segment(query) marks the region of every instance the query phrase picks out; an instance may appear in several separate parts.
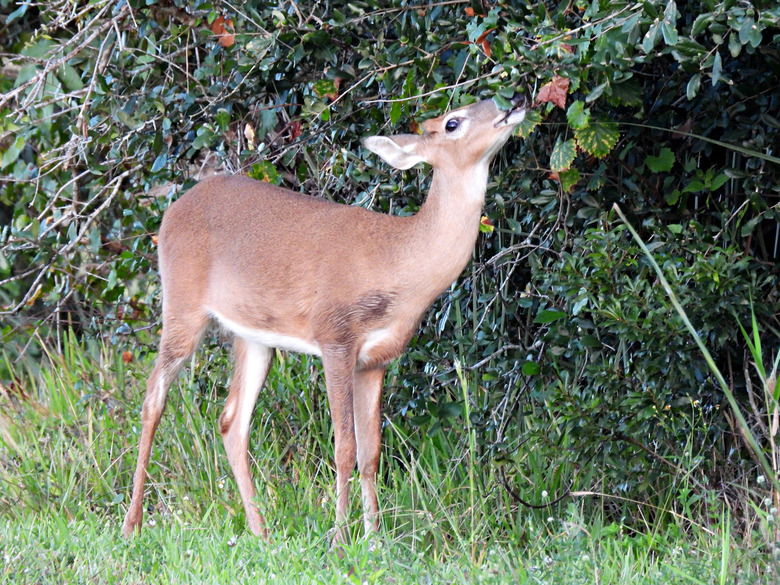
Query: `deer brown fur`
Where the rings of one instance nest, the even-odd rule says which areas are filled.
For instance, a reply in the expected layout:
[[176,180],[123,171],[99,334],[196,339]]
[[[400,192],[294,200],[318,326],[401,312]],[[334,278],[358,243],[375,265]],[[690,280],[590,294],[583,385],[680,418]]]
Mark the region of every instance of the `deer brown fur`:
[[431,303],[458,277],[470,258],[478,234],[490,161],[525,115],[524,100],[517,95],[510,111],[500,110],[492,100],[478,102],[424,123],[424,134],[366,138],[364,145],[397,168],[405,169],[424,161],[434,169],[430,191],[418,214],[408,217],[390,216],[297,193],[240,176],[218,176],[202,181],[170,206],[163,219],[158,239],[159,269],[163,289],[162,332],[156,364],[148,382],[142,413],[142,429],[132,497],[122,530],[127,537],[141,528],[143,494],[154,433],[159,423],[171,383],[196,348],[210,319],[234,334],[235,369],[219,427],[252,533],[267,536],[263,519],[254,502],[256,494],[247,456],[251,412],[271,364],[274,348],[321,355],[335,438],[336,494],[336,528],[334,542],[345,541],[349,480],[357,460],[364,508],[364,526],[368,535],[379,530],[379,513],[375,485],[380,453],[380,400],[385,364],[401,354]]

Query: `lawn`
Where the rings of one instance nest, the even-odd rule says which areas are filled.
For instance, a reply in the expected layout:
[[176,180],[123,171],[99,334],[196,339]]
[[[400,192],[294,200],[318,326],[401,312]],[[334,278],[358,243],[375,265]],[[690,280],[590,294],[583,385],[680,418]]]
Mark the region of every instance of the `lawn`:
[[[251,442],[252,462],[262,509],[269,521],[270,543],[255,538],[245,530],[243,511],[216,428],[223,393],[225,357],[207,352],[200,354],[175,386],[155,442],[145,503],[148,507],[141,536],[126,540],[120,534],[135,459],[143,378],[149,371],[150,355],[130,359],[110,343],[70,343],[58,354],[42,352],[38,365],[9,364],[18,375],[0,394],[0,581],[12,583],[464,583],[661,583],[779,583],[771,515],[757,510],[754,522],[736,527],[717,498],[711,499],[709,520],[686,516],[685,505],[659,497],[662,521],[615,521],[613,507],[621,499],[596,495],[598,473],[580,475],[573,495],[543,509],[524,508],[502,484],[498,465],[480,456],[468,424],[431,432],[386,421],[379,491],[384,515],[380,537],[371,545],[361,538],[358,496],[354,494],[351,512],[353,540],[341,557],[327,546],[333,521],[333,472],[329,422],[316,361],[290,356],[278,361],[256,410]],[[547,464],[526,453],[523,460],[530,478],[551,478]],[[540,491],[536,490],[521,496],[532,500]]]

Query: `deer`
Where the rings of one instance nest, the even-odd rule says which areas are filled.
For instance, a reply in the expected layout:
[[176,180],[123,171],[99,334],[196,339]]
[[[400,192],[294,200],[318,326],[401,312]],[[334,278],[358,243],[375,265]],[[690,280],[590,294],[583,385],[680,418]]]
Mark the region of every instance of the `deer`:
[[429,192],[416,214],[409,216],[385,214],[300,193],[238,175],[214,176],[200,182],[171,204],[162,217],[157,246],[162,295],[162,330],[154,368],[148,379],[141,414],[142,426],[131,498],[121,531],[127,537],[140,532],[143,518],[142,501],[153,439],[164,409],[171,384],[196,349],[209,322],[215,321],[233,337],[234,370],[218,425],[226,453],[240,494],[248,527],[254,535],[269,539],[266,523],[256,503],[256,492],[248,461],[249,432],[254,407],[277,349],[321,356],[335,445],[335,526],[330,545],[344,544],[348,538],[349,483],[357,461],[366,538],[373,539],[380,529],[380,513],[376,489],[381,447],[381,396],[386,365],[402,353],[433,302],[458,278],[470,259],[477,240],[491,161],[526,115],[526,99],[516,92],[508,109],[500,109],[492,99],[476,102],[422,123],[422,133],[366,137],[361,144],[391,166],[403,170],[425,162],[433,169]]

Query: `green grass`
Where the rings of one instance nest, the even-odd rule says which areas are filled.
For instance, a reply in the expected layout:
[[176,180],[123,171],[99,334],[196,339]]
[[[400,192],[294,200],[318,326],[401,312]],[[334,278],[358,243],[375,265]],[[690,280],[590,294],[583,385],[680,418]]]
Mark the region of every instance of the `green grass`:
[[[275,535],[270,545],[234,530],[230,522],[218,517],[189,517],[175,513],[146,528],[142,536],[127,541],[120,537],[118,519],[86,511],[73,520],[55,512],[45,515],[26,515],[14,519],[5,517],[0,529],[4,547],[4,568],[0,573],[5,582],[20,583],[230,583],[253,582],[288,583],[616,583],[720,583],[718,549],[671,547],[671,542],[656,542],[652,548],[642,539],[623,537],[609,530],[595,537],[577,526],[565,531],[540,531],[535,542],[517,546],[511,542],[481,542],[475,552],[453,543],[445,550],[425,551],[415,546],[415,536],[388,540],[378,551],[371,551],[362,541],[348,548],[343,559],[327,551],[324,535],[314,530],[293,536]],[[760,583],[756,575],[746,575],[737,582]],[[732,573],[724,573],[730,583],[734,582]]]
[[[0,582],[19,583],[606,583],[770,583],[779,580],[773,548],[755,534],[773,532],[758,509],[753,528],[738,531],[714,500],[711,522],[704,526],[697,519],[681,517],[677,523],[634,522],[630,527],[607,512],[609,500],[569,499],[541,511],[520,506],[503,485],[497,467],[479,455],[476,437],[464,418],[429,436],[426,430],[387,420],[379,488],[384,515],[379,549],[373,550],[360,537],[361,520],[357,493],[351,509],[353,543],[341,558],[328,549],[334,502],[330,425],[321,376],[314,360],[290,356],[277,363],[255,411],[251,449],[261,508],[269,522],[270,544],[246,533],[242,507],[216,428],[224,392],[226,356],[216,351],[201,352],[174,387],[155,442],[145,504],[151,507],[141,536],[125,541],[120,532],[135,461],[143,383],[151,365],[147,357],[125,365],[117,348],[108,344],[68,342],[62,354],[44,354],[39,363],[5,364],[16,380],[3,386],[0,403]],[[521,498],[539,503],[543,491],[560,492],[562,468],[530,446],[523,446],[514,465],[527,480]],[[584,470],[573,489],[597,491],[598,472]],[[471,382],[464,377],[454,395],[469,395]],[[673,510],[682,509],[678,503],[660,497],[658,505]]]

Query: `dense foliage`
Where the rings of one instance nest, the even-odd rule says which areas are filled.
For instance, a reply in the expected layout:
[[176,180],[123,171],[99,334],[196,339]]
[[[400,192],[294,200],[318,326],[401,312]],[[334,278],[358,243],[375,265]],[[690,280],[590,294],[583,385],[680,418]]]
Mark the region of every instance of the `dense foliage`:
[[[434,306],[409,352],[389,373],[385,412],[395,423],[421,426],[431,435],[464,415],[456,361],[479,379],[480,394],[470,397],[470,419],[485,453],[502,462],[507,487],[529,480],[522,465],[530,450],[550,459],[550,476],[564,492],[567,469],[592,468],[603,490],[645,499],[676,483],[717,490],[750,471],[745,449],[709,370],[677,318],[648,263],[611,208],[617,203],[640,230],[759,432],[776,404],[751,391],[753,371],[740,328],[755,316],[770,361],[780,338],[778,266],[780,103],[780,8],[773,0],[515,2],[271,2],[59,2],[16,4],[0,0],[3,75],[0,80],[0,301],[3,343],[10,363],[20,358],[31,336],[57,341],[64,328],[97,335],[138,357],[153,346],[159,306],[153,238],[165,207],[205,169],[242,173],[303,191],[391,213],[412,213],[419,207],[427,180],[424,170],[392,171],[359,148],[362,135],[415,131],[423,119],[478,98],[492,95],[500,103],[518,87],[534,97],[537,107],[495,164],[485,211],[484,233],[467,274]],[[13,379],[13,365],[0,365],[0,378]]]

